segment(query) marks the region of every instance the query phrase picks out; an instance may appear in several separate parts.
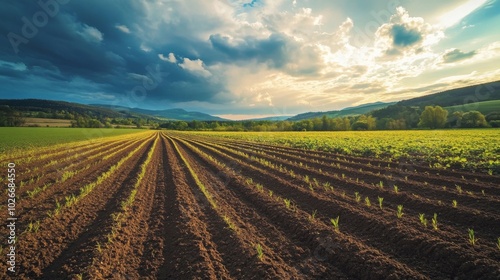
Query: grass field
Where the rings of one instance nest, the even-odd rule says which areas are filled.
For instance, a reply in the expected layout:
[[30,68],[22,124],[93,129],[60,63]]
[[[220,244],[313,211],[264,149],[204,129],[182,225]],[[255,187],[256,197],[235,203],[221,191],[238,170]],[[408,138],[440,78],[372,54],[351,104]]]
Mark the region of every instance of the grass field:
[[70,127],[71,125],[71,120],[58,119],[40,118],[26,118],[26,122],[23,126],[30,127]]
[[464,112],[469,111],[478,111],[485,115],[486,115],[493,112],[500,112],[500,100],[491,100],[493,101],[488,101],[472,103],[463,105],[452,106],[444,108],[446,109],[451,113],[456,111],[460,111]]
[[0,127],[0,152],[5,152],[14,149],[24,149],[34,147],[39,147],[69,142],[120,135],[144,131],[145,130],[131,129],[102,129],[80,128],[46,128],[16,127]]

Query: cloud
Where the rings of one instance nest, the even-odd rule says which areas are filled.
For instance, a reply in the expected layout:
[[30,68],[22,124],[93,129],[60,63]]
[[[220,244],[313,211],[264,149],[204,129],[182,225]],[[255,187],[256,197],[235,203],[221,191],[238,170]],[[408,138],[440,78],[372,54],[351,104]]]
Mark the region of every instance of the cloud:
[[[460,23],[467,26],[475,24],[475,29],[444,29],[429,17],[429,1],[422,4],[405,2],[405,8],[396,8],[395,1],[364,1],[338,0],[333,4],[327,1],[258,0],[208,1],[195,0],[183,1],[88,0],[84,1],[69,1],[28,43],[19,45],[19,54],[14,53],[11,45],[4,36],[4,44],[0,44],[0,97],[16,95],[20,97],[42,95],[48,98],[87,102],[88,98],[93,95],[104,102],[117,102],[125,106],[158,108],[186,106],[186,109],[207,111],[212,113],[265,114],[299,113],[305,110],[331,110],[355,102],[385,100],[396,97],[390,93],[434,83],[432,71],[472,73],[456,67],[479,69],[475,74],[478,78],[498,60],[500,53],[498,45],[491,45],[493,39],[497,41],[491,28],[484,29],[485,24],[469,16]],[[22,34],[22,17],[29,17],[41,9],[28,1],[11,1],[0,12],[0,30],[5,34],[12,32]],[[133,90],[145,90],[144,99],[136,100],[129,96]],[[494,39],[475,38],[474,34],[483,29]],[[463,49],[475,49],[474,53],[451,49],[454,45]],[[449,63],[455,61],[467,59],[467,63]],[[468,37],[460,38],[466,32]],[[489,68],[482,68],[487,63]]]
[[406,25],[393,25],[391,31],[391,32],[393,39],[393,44],[398,47],[404,47],[413,45],[418,42],[422,40],[422,37],[421,32],[420,34],[418,30],[407,29]]
[[160,54],[158,55],[161,60],[166,61],[172,63],[176,63],[177,61],[177,59],[176,59],[174,54],[173,53],[169,53],[168,57],[166,57],[162,54]]
[[94,42],[98,43],[102,41],[103,39],[103,34],[96,28],[83,23],[78,27],[78,28],[76,32],[86,40],[90,42]]
[[472,57],[476,55],[476,51],[464,52],[463,52],[458,49],[450,49],[452,50],[448,50],[443,54],[442,58],[444,63],[451,63],[467,59]]
[[188,59],[190,58],[184,58],[182,63],[179,63],[179,66],[184,69],[189,71],[197,75],[199,75],[203,77],[209,77],[212,75],[203,65],[203,61],[199,59],[193,60]]
[[116,25],[115,27],[119,30],[125,33],[130,34],[131,32],[127,26],[123,25]]
[[435,44],[444,37],[444,33],[440,30],[430,24],[425,22],[423,18],[419,17],[410,17],[408,11],[402,7],[398,7],[395,13],[390,19],[389,23],[386,23],[380,26],[376,32],[376,44],[386,55],[397,55],[415,53],[423,51],[428,51],[430,46]]

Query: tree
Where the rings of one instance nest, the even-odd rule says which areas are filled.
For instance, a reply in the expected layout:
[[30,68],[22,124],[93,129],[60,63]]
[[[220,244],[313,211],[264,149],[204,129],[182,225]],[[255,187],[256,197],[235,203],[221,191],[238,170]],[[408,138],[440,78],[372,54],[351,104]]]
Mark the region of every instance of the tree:
[[353,129],[351,130],[368,130],[369,127],[367,122],[365,121],[358,121],[354,123],[351,128]]
[[487,127],[487,122],[484,115],[478,111],[471,111],[463,114],[461,121],[461,127],[472,128],[483,127]]
[[372,130],[376,129],[376,118],[373,117],[369,115],[362,115],[358,118],[357,122],[361,122],[366,123],[367,127],[366,130]]
[[445,126],[447,119],[448,111],[439,106],[426,106],[420,117],[420,120],[418,124],[419,127],[424,127],[434,129],[438,128],[442,128]]

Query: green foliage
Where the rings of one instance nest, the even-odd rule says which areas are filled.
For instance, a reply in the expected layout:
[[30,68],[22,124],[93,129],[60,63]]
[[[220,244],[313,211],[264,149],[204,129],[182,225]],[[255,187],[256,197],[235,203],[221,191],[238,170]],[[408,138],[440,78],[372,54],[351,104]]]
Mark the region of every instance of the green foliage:
[[487,127],[487,122],[484,115],[477,111],[472,111],[464,113],[460,121],[460,127],[468,128],[472,128]]
[[359,194],[359,192],[355,192],[355,200],[356,202],[360,202],[361,198]]
[[284,202],[287,209],[290,209],[291,204],[291,200],[289,199],[283,199]]
[[130,129],[105,129],[55,128],[42,128],[22,127],[16,128],[4,127],[0,127],[0,152],[3,152],[15,149],[24,149],[36,147],[40,147],[77,141],[114,136],[140,132],[144,130]]
[[398,218],[402,218],[403,214],[404,216],[403,209],[403,205],[397,205],[397,213],[396,213]]
[[310,220],[314,221],[317,213],[317,210],[315,210],[311,213]]
[[335,217],[337,218],[331,218],[330,220],[333,226],[335,231],[338,232],[339,232],[339,216]]
[[419,215],[419,219],[422,225],[424,225],[424,227],[427,227],[428,222],[423,213],[420,213]]
[[369,197],[365,197],[365,203],[369,208],[371,205],[371,203]]
[[383,202],[384,198],[382,197],[378,197],[379,208],[382,209],[383,209]]
[[398,194],[399,193],[399,189],[398,186],[394,185],[394,187],[393,188],[395,193]]
[[448,111],[439,106],[426,106],[420,117],[419,126],[420,127],[429,128],[433,129],[442,128],[445,126],[447,119]]
[[[417,131],[367,131],[362,133],[354,132],[339,132],[335,133],[313,132],[293,132],[279,133],[275,132],[261,133],[196,132],[189,133],[218,138],[242,140],[266,144],[283,145],[295,148],[324,151],[352,156],[362,156],[367,154],[371,156],[395,162],[403,160],[426,162],[436,169],[459,168],[485,172],[489,171],[493,174],[500,173],[500,154],[496,149],[500,144],[500,137],[498,137],[498,130],[491,129],[471,130],[449,130],[444,133],[423,130]],[[298,176],[289,170],[290,176]],[[405,181],[409,179],[405,175]]]
[[437,217],[437,213],[434,213],[434,215],[432,219],[432,225],[434,230],[438,230],[438,224]]
[[257,254],[257,258],[262,261],[264,255],[262,246],[259,244],[257,244],[256,247]]
[[476,244],[477,240],[476,236],[475,238],[475,233],[473,229],[468,229],[469,243],[474,246]]

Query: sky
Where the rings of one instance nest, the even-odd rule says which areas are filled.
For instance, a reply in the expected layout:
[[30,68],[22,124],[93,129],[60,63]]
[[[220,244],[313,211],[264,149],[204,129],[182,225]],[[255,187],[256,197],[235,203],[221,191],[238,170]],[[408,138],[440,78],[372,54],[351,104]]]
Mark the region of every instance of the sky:
[[0,99],[38,98],[92,104],[107,104],[148,109],[181,108],[234,119],[280,115],[293,115],[304,112],[337,110],[346,107],[375,102],[392,102],[464,86],[500,80],[500,34],[495,26],[500,26],[500,0],[382,0],[365,1],[357,0],[268,0],[188,0],[184,1],[168,0],[51,0],[29,1],[5,0],[0,11]]

